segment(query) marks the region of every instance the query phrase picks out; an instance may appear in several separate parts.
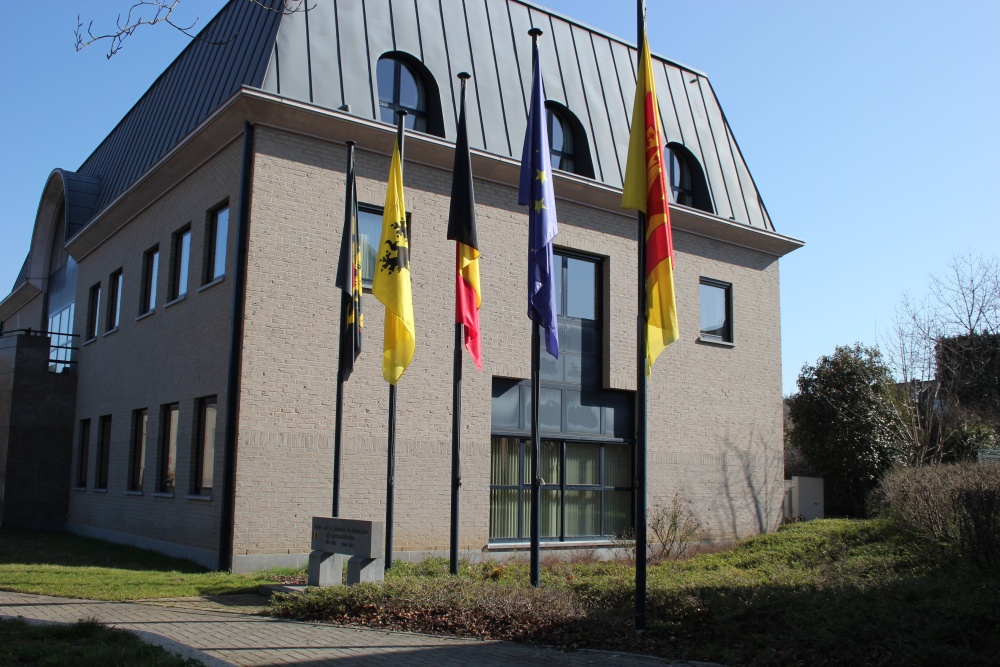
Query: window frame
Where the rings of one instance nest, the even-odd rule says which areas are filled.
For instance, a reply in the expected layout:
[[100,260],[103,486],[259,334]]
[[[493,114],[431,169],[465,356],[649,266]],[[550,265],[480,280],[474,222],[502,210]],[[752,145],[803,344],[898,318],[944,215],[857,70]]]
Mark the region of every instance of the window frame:
[[[427,133],[430,125],[429,94],[428,86],[422,74],[411,64],[397,54],[385,54],[376,61],[376,88],[378,88],[379,120],[383,122],[390,122],[382,119],[382,109],[390,110],[393,119],[390,123],[395,124],[398,111],[404,109],[407,113],[406,128],[412,130]],[[417,90],[418,102],[416,107],[404,105],[401,100],[401,73],[404,68],[413,80]],[[383,98],[378,75],[379,66],[384,60],[393,64],[392,89],[388,98]],[[422,101],[423,107],[419,107]]]
[[88,485],[91,421],[90,418],[79,420],[78,446],[76,476],[76,488],[86,489]]
[[[227,200],[208,211],[207,217],[204,250],[202,287],[225,279],[228,250],[229,226],[231,221],[231,212],[229,201]],[[224,211],[226,215],[225,224],[220,226],[220,216]],[[224,231],[224,237],[220,239],[220,230]],[[221,259],[218,254],[221,246],[222,252]]]
[[98,426],[98,447],[97,451],[94,490],[108,490],[110,471],[110,457],[111,441],[112,415],[104,415],[99,417]]
[[117,330],[120,324],[122,291],[123,283],[123,269],[120,268],[110,274],[109,279],[109,283],[108,298],[106,310],[106,316],[105,333]]
[[190,265],[190,255],[192,232],[192,224],[188,223],[173,233],[171,239],[171,262],[168,295],[168,303],[186,296],[189,289]]
[[147,249],[143,254],[142,267],[142,276],[140,288],[140,304],[139,313],[140,317],[156,311],[156,289],[158,281],[159,243]]
[[102,284],[99,282],[89,287],[88,298],[88,306],[85,336],[85,341],[90,341],[96,339],[99,334],[100,319],[99,316]]
[[143,492],[146,452],[148,440],[148,408],[133,409],[131,429],[129,465],[128,491],[139,493]]
[[[177,452],[178,434],[180,423],[180,402],[161,404],[157,457],[157,471],[156,494],[173,496],[176,490],[177,474]],[[171,419],[171,414],[176,411],[176,418]]]
[[[192,453],[192,471],[190,489],[191,495],[200,496],[210,496],[215,482],[214,467],[218,429],[218,395],[210,395],[196,399],[196,417],[194,439]],[[206,461],[212,464],[212,486],[203,486]],[[215,407],[215,414],[211,428],[207,429],[207,415],[209,406]],[[210,433],[212,437],[212,445],[210,453],[206,446],[207,438]]]
[[[735,346],[735,341],[733,315],[733,287],[732,283],[705,277],[699,277],[699,341],[701,342],[725,346]],[[701,286],[719,289],[723,291],[725,314],[726,319],[723,328],[724,332],[721,336],[709,333],[701,328],[701,318],[705,304],[701,292]]]

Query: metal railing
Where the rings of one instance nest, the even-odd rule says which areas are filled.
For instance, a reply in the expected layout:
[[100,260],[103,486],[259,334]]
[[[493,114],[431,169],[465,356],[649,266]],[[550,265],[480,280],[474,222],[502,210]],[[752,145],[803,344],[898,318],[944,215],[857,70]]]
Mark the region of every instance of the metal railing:
[[[79,347],[72,345],[58,345],[49,343],[50,355],[48,360],[50,372],[60,373],[75,367],[78,362],[72,358]],[[79,338],[78,334],[58,332],[51,332],[29,328],[6,330],[0,329],[0,337],[23,335],[45,337],[62,342],[66,339]],[[69,352],[64,358],[57,351],[60,350],[68,350]]]

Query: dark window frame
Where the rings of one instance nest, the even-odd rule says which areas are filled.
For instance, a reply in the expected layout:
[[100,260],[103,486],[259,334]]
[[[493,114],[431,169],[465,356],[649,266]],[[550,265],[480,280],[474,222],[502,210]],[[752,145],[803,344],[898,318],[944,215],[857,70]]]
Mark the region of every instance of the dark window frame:
[[[203,273],[202,286],[207,285],[225,278],[228,255],[229,226],[231,222],[231,211],[228,199],[210,209],[207,213],[203,263]],[[220,246],[219,231],[224,229],[225,235],[221,244],[223,251],[221,258],[221,267],[217,251]],[[222,212],[226,212],[226,222],[224,226],[219,224]]]
[[[177,486],[177,472],[178,434],[180,423],[180,402],[174,402],[161,405],[160,410],[160,422],[157,457],[157,475],[156,492],[160,494],[173,494]],[[171,420],[170,415],[174,410],[177,414],[175,428],[171,428]]]
[[[218,441],[217,437],[218,427],[218,399],[216,395],[200,397],[196,401],[195,429],[192,456],[191,495],[206,496],[211,495],[215,481],[214,460]],[[212,486],[202,486],[206,456],[206,437],[209,432],[206,428],[206,419],[209,405],[215,408],[215,420],[211,430],[213,438],[210,457],[213,464],[213,471]]]
[[111,434],[112,422],[112,415],[104,415],[99,418],[98,425],[98,447],[96,461],[94,489],[107,490],[109,481],[110,467]]
[[106,311],[106,332],[113,331],[119,327],[121,314],[121,305],[123,281],[123,269],[120,268],[110,274],[108,296]]
[[159,243],[147,249],[143,254],[142,269],[142,276],[140,288],[140,301],[139,316],[156,311],[156,290],[159,277]]
[[[171,239],[171,260],[168,295],[168,302],[173,301],[186,295],[189,289],[190,267],[190,256],[192,233],[192,225],[188,223],[173,233]],[[187,264],[186,270],[183,266],[185,259]],[[187,240],[186,249],[184,243],[185,236]],[[183,292],[181,288],[183,282]]]
[[90,287],[88,294],[88,306],[85,337],[86,341],[92,340],[98,337],[100,321],[99,316],[102,286],[102,282],[98,282]]
[[76,488],[87,488],[88,484],[91,422],[90,418],[80,420],[79,424],[78,449],[78,453],[76,473]]
[[732,283],[710,278],[700,277],[699,282],[699,309],[700,319],[704,302],[701,295],[701,286],[723,290],[725,317],[726,318],[721,335],[710,333],[700,327],[699,341],[730,346],[735,344],[733,313],[733,287]]
[[146,453],[148,440],[148,408],[133,409],[131,429],[130,444],[128,491],[141,493],[143,489]]

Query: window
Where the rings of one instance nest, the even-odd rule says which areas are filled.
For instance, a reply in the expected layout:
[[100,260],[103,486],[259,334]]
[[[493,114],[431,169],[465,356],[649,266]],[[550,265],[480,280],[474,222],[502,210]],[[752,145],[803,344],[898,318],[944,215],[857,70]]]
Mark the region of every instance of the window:
[[224,206],[211,213],[207,229],[206,242],[205,268],[204,285],[224,277],[225,271],[229,218],[229,206]]
[[671,202],[703,210],[710,213],[714,210],[712,206],[710,194],[704,176],[696,159],[685,147],[677,143],[671,143],[666,146],[667,154],[665,158],[667,162]]
[[119,269],[109,276],[109,290],[107,310],[107,314],[106,331],[117,329],[120,323],[120,314],[123,276],[122,269]]
[[90,430],[91,423],[89,419],[80,420],[78,457],[77,461],[76,480],[76,486],[80,488],[86,488],[88,483],[88,469]]
[[179,404],[174,403],[161,406],[161,427],[159,445],[159,465],[157,487],[158,493],[174,493],[176,470],[177,439],[179,420]]
[[583,127],[573,113],[563,106],[553,102],[546,102],[547,128],[552,168],[592,178],[594,174],[586,133]]
[[[74,329],[77,263],[67,255],[63,264],[49,274],[48,288],[46,293],[47,325],[50,338],[49,371],[58,373],[69,371],[75,362]],[[61,242],[53,245],[53,253],[62,247]],[[57,231],[56,239],[60,238],[61,231]]]
[[158,277],[158,269],[159,253],[158,246],[155,246],[144,253],[140,306],[140,315],[151,312],[156,309],[156,288]]
[[132,430],[130,444],[129,474],[128,491],[142,492],[143,488],[146,444],[147,440],[148,410],[144,408],[133,411],[132,416]]
[[[371,289],[378,253],[378,245],[381,238],[383,208],[366,204],[360,204],[358,215],[359,243],[361,250],[362,281],[365,288]],[[407,214],[407,221],[409,224],[409,214]]]
[[600,265],[596,259],[557,252],[553,258],[556,281],[556,292],[560,353],[559,358],[552,357],[546,350],[542,339],[541,379],[548,382],[567,383],[589,387],[600,387],[602,376],[602,328],[598,316],[599,290],[598,278]]
[[91,286],[89,293],[87,325],[85,339],[88,340],[95,338],[98,334],[99,322],[99,312],[101,296],[101,283]]
[[217,401],[215,396],[202,398],[197,401],[198,413],[196,428],[196,437],[194,450],[191,492],[195,495],[210,495],[213,485],[216,429],[217,417]]
[[[564,540],[614,537],[623,535],[633,525],[632,464],[632,445],[568,440],[541,440],[540,470],[542,480],[540,533],[544,540]],[[491,443],[490,538],[495,541],[523,541],[530,537],[531,480],[532,446],[529,439],[493,436]]]
[[700,278],[700,326],[701,340],[713,342],[733,343],[732,308],[732,284],[706,278]]
[[405,120],[405,126],[409,129],[426,132],[428,123],[427,102],[425,88],[421,79],[402,59],[391,56],[384,56],[378,61],[376,73],[379,93],[380,117],[383,122],[397,124],[397,110],[406,110],[408,114]]
[[110,457],[111,435],[112,419],[111,414],[99,417],[98,436],[97,467],[94,487],[97,489],[107,490],[110,464]]
[[173,234],[171,246],[171,269],[168,299],[172,301],[183,296],[187,293],[190,258],[190,251],[191,233],[190,226],[186,226]]

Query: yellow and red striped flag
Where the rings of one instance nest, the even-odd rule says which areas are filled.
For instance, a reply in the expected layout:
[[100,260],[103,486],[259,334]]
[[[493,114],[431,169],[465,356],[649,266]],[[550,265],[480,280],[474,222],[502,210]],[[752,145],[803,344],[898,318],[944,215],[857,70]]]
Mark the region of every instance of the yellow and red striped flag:
[[646,216],[645,238],[646,354],[645,372],[648,376],[657,357],[671,343],[677,340],[679,336],[673,275],[674,255],[668,203],[664,142],[647,39],[643,33],[640,53],[639,70],[634,102],[629,146],[623,190],[622,207],[644,212]]

